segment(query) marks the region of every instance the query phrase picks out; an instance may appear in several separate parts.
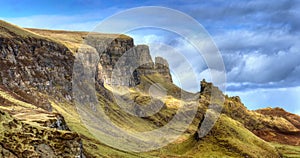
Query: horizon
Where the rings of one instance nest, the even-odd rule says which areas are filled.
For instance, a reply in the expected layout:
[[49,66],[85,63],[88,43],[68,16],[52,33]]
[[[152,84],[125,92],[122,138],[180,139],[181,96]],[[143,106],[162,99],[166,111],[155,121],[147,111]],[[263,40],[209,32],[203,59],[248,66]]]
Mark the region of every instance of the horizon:
[[[163,2],[147,1],[143,2],[137,1],[130,1],[121,4],[117,1],[104,2],[91,0],[87,2],[79,0],[77,1],[68,1],[34,2],[29,0],[13,4],[10,2],[3,2],[2,6],[4,9],[0,11],[0,19],[25,28],[33,28],[78,31],[92,31],[98,23],[110,16],[126,9],[141,6],[162,6],[182,11],[197,20],[209,33],[219,49],[223,58],[226,70],[227,78],[227,89],[225,93],[231,96],[240,96],[244,104],[251,110],[269,107],[279,107],[283,108],[287,111],[300,115],[300,101],[299,97],[300,91],[300,42],[300,24],[297,18],[300,14],[300,2],[296,1],[279,1],[271,5],[266,1],[236,2],[232,1],[223,2],[217,1],[189,1],[191,2],[179,1],[173,4],[170,0]],[[202,58],[194,58],[193,54],[195,50],[179,36],[173,33],[161,30],[149,28],[138,30],[134,30],[127,34],[134,38],[135,44],[149,44],[152,58],[159,54],[162,48],[153,47],[153,45],[160,44],[171,46],[173,49],[183,53],[186,58],[190,59],[199,82],[205,77],[210,82],[209,75],[210,72]],[[170,65],[171,69],[179,71],[186,72],[185,66]],[[195,91],[194,85],[189,85],[188,80],[184,89]],[[124,21],[119,22],[123,24],[130,21]],[[67,9],[71,5],[72,9]],[[143,18],[147,21],[147,16]]]

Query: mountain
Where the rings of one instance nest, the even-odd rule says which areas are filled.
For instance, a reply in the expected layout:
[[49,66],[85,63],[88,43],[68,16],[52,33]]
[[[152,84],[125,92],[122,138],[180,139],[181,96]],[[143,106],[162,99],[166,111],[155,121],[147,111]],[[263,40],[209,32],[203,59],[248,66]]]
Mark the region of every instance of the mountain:
[[[131,37],[124,35],[37,29],[25,29],[0,20],[0,127],[0,157],[189,157],[268,157],[272,158],[281,157],[300,157],[300,117],[278,108],[273,109],[269,108],[253,111],[249,110],[244,106],[239,97],[229,97],[225,95],[214,85],[203,80],[199,92],[194,94],[185,91],[173,84],[167,60],[156,56],[154,62],[146,45],[134,45],[134,41]],[[126,151],[106,145],[106,140],[100,140],[91,133],[97,124],[92,122],[87,126],[81,114],[94,114],[93,110],[104,109],[105,114],[115,125],[130,132],[150,131],[164,127],[173,119],[180,107],[186,106],[182,112],[193,112],[189,106],[191,99],[196,99],[196,115],[185,131],[174,141],[161,148],[143,152],[134,152]],[[76,106],[77,101],[98,103],[97,107],[91,106],[92,111],[84,111]],[[217,118],[216,122],[204,137],[201,128],[205,124],[205,120],[212,121]],[[215,110],[209,109],[210,105],[221,105],[224,101],[223,109],[219,117]],[[100,132],[111,128],[100,120]],[[149,115],[141,109],[151,110],[159,108],[156,114]],[[118,98],[127,101],[123,108],[119,106]],[[89,75],[93,76],[91,84],[85,84]],[[110,135],[118,134],[118,131],[109,130]],[[90,88],[95,88],[95,94],[89,92]],[[96,100],[91,99],[90,95],[95,95]],[[184,120],[190,116],[184,116],[179,119]],[[83,93],[75,93],[79,88]],[[94,64],[90,61],[100,61]],[[211,99],[216,95],[218,99]],[[126,141],[122,146],[127,146]],[[82,61],[76,59],[87,59]]]

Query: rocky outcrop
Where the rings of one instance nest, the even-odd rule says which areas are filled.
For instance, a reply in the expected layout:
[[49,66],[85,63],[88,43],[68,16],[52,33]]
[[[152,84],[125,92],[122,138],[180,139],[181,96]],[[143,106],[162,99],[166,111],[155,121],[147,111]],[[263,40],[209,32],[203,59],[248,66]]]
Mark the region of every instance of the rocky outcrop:
[[0,121],[1,119],[0,128],[0,157],[75,157],[81,155],[82,150],[82,146],[80,144],[81,141],[79,135],[73,132],[68,131],[52,130],[43,127],[35,126],[17,120],[5,112],[0,111]]
[[223,94],[221,90],[217,87],[212,84],[214,83],[207,82],[204,78],[200,83],[200,89],[201,87],[200,92],[202,94],[209,95],[216,94],[224,96],[223,95]]
[[155,68],[156,72],[162,75],[166,80],[167,81],[172,82],[172,77],[170,72],[169,65],[166,59],[165,59],[161,57],[155,57]]
[[300,119],[299,116],[289,113],[279,109],[263,109],[255,111],[251,111],[246,108],[238,97],[230,97],[226,99],[225,104],[223,111],[225,113],[229,116],[236,120],[240,122],[249,130],[259,137],[267,141],[272,142],[276,142],[284,144],[295,145],[300,145],[300,132],[299,123]]
[[266,128],[260,128],[256,130],[253,131],[256,135],[267,141],[273,142],[273,141],[285,144],[296,145],[300,145],[300,116],[290,113],[281,108],[264,108],[266,109],[261,109],[254,111],[256,112],[263,115],[268,118],[270,119],[270,120],[262,122],[265,127]]
[[[119,45],[120,48],[111,50],[110,47],[102,53],[98,53],[100,54],[100,61],[98,67],[98,75],[100,79],[102,75],[103,82],[110,85],[134,86],[140,83],[140,76],[146,74],[145,70],[149,70],[149,71],[153,70],[153,63],[150,54],[148,46],[144,45],[133,46],[133,43],[128,46],[132,46],[129,50],[127,44],[127,48],[122,48],[122,45]],[[122,49],[124,51],[118,51]],[[116,49],[118,52],[116,53]]]
[[[262,109],[254,111],[248,110],[239,97],[237,96],[232,97],[224,96],[220,90],[211,83],[209,83],[204,80],[201,82],[200,99],[201,104],[207,106],[214,102],[218,101],[218,99],[212,99],[212,97],[217,98],[223,95],[225,98],[224,102],[222,112],[233,119],[241,123],[249,130],[259,137],[267,141],[274,142],[278,142],[283,144],[296,145],[300,145],[300,129],[299,127],[300,117],[294,114],[289,113],[284,110],[280,108],[270,108]],[[220,105],[223,102],[219,102]]]
[[59,130],[68,130],[69,131],[70,130],[65,121],[63,117],[59,115],[58,115],[56,119],[50,126],[50,128],[55,128]]
[[[74,58],[71,52],[64,46],[55,42],[45,39],[33,37],[24,38],[17,36],[12,38],[2,37],[0,35],[0,83],[10,90],[15,92],[24,97],[26,101],[43,108],[51,111],[51,107],[48,101],[41,98],[36,90],[47,93],[58,98],[64,98],[70,100],[71,98],[70,94],[72,85],[71,83],[73,60]],[[28,98],[28,93],[35,97]]]
[[118,38],[116,37],[115,39],[111,38],[105,39],[94,38],[93,36],[88,36],[86,40],[87,44],[93,47],[99,55],[99,62],[97,68],[97,81],[100,83],[104,84],[109,84],[109,86],[113,82],[111,78],[114,68],[119,59],[124,53],[128,51],[134,47],[133,39],[131,38]]
[[168,62],[164,59],[160,57],[156,57],[154,63],[151,57],[149,47],[146,45],[140,45],[134,46],[133,39],[131,38],[123,38],[117,37],[114,39],[99,40],[99,38],[94,38],[93,36],[89,36],[85,39],[87,44],[95,48],[98,53],[100,58],[99,63],[97,67],[97,82],[104,83],[110,85],[132,86],[139,85],[141,76],[154,74],[156,73],[160,74],[165,77],[167,81],[172,82],[172,80],[169,68]]
[[289,121],[290,122],[296,127],[300,129],[300,116],[290,113],[281,108],[277,107],[278,108],[267,108],[255,110],[257,112],[264,115],[269,116],[278,117],[282,117]]

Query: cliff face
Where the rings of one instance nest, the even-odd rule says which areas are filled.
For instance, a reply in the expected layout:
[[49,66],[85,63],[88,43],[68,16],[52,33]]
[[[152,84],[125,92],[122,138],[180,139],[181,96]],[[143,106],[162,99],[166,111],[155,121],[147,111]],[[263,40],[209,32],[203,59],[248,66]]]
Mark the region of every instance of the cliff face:
[[[20,35],[14,33],[15,30],[24,31],[19,28],[13,28],[13,31],[4,31],[8,34],[0,36],[0,77],[0,83],[6,87],[22,96],[26,100],[47,110],[51,110],[50,103],[42,98],[35,90],[41,92],[45,92],[55,97],[60,100],[62,98],[68,100],[72,100],[72,76],[74,61],[74,56],[70,49],[62,44],[55,42],[41,36],[35,35],[28,32],[25,38]],[[99,83],[121,85],[134,86],[140,83],[140,79],[142,75],[160,74],[170,81],[172,81],[167,61],[159,57],[153,63],[148,46],[144,45],[134,46],[133,38],[127,37],[119,37],[112,39],[108,36],[103,37],[96,35],[92,35],[87,41],[88,45],[93,46],[101,58],[98,65],[96,78]],[[85,32],[79,34],[81,40],[84,40]],[[37,97],[34,98],[27,98],[29,93]],[[40,33],[42,30],[32,30]],[[77,45],[72,40],[69,44],[73,42],[72,45]],[[50,33],[55,35],[55,31]],[[75,42],[84,42],[79,40]],[[118,64],[118,68],[114,67]]]
[[88,44],[95,48],[100,56],[100,60],[98,65],[97,74],[98,81],[110,85],[135,86],[139,84],[141,76],[152,75],[157,73],[162,75],[166,79],[172,83],[172,79],[170,73],[169,66],[166,60],[160,57],[156,57],[154,63],[151,57],[149,47],[145,45],[140,45],[134,46],[133,40],[131,38],[127,39],[117,38],[106,44],[107,49],[103,49],[103,44],[97,44],[100,42],[94,42],[88,41]]
[[165,59],[161,57],[155,57],[155,70],[166,79],[167,82],[172,82],[172,78],[170,72],[169,65],[166,59]]
[[[40,37],[33,34],[29,34],[25,37],[24,37],[6,29],[6,35],[0,35],[0,84],[21,96],[29,102],[51,111],[51,107],[48,101],[43,99],[37,92],[36,90],[47,93],[58,98],[64,98],[70,100],[71,98],[70,94],[72,86],[71,84],[72,68],[74,57],[67,47],[63,46],[63,45],[45,38]],[[31,94],[36,97],[28,97],[28,94]],[[20,31],[19,28],[12,28],[12,29]]]

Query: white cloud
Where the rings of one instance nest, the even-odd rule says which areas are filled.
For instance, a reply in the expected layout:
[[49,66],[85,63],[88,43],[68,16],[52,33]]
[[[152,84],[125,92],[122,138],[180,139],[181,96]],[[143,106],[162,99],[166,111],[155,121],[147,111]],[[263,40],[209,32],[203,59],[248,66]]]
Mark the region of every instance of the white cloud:
[[[300,50],[299,43],[300,39],[297,34],[293,34],[284,28],[282,29],[258,30],[253,30],[245,28],[222,32],[214,36],[214,38],[220,49],[225,63],[228,78],[228,82],[244,83],[247,82],[252,83],[254,89],[259,84],[264,84],[271,87],[298,86],[300,85],[298,69],[297,69],[300,65]],[[274,84],[270,85],[268,84],[272,81]],[[240,90],[244,89],[246,87],[240,87]],[[247,85],[247,88],[252,88]]]

